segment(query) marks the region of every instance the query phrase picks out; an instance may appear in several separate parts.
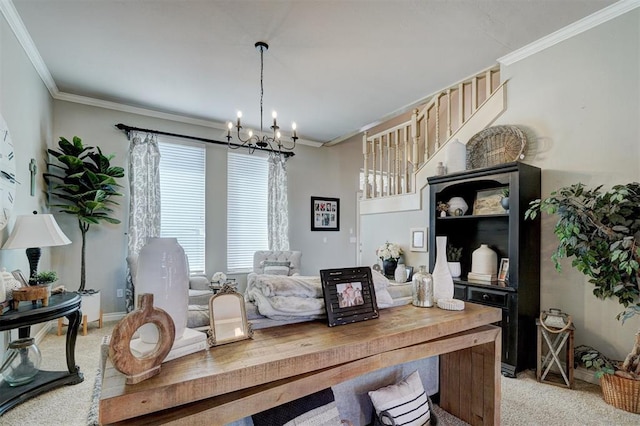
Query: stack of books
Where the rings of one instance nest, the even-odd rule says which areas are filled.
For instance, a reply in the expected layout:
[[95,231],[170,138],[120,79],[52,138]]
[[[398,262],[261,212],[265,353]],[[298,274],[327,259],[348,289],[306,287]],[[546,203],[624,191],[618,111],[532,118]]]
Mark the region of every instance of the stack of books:
[[467,277],[468,281],[485,282],[490,283],[494,281],[497,281],[497,275],[495,274],[485,274],[479,273],[469,272]]
[[[184,356],[203,350],[208,349],[207,337],[206,333],[191,329],[186,328],[182,337],[174,342],[171,350],[163,362],[165,362]],[[139,338],[131,339],[130,346],[132,354],[138,357],[143,357],[153,351],[156,345],[152,343],[145,343]]]

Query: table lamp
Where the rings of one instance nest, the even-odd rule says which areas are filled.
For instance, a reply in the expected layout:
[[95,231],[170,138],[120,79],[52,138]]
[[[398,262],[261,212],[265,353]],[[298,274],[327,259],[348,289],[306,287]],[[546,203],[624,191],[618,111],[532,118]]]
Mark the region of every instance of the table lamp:
[[26,249],[26,252],[30,267],[29,284],[35,284],[35,276],[37,272],[39,260],[41,256],[41,247],[46,247],[66,245],[72,243],[59,227],[53,215],[49,214],[38,214],[34,210],[33,215],[21,215],[16,218],[15,225],[9,237],[1,249]]

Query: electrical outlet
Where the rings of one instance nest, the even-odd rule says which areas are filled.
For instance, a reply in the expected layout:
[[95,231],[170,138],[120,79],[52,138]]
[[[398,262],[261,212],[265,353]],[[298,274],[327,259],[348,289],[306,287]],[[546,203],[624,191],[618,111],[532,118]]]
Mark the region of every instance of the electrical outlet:
[[124,297],[124,293],[123,289],[117,289],[117,297],[120,298]]

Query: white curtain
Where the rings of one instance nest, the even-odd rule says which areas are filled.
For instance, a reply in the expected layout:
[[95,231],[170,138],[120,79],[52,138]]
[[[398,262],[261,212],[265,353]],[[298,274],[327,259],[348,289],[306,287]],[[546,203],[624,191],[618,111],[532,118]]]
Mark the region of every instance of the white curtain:
[[[136,257],[149,238],[159,236],[161,228],[160,214],[161,210],[160,197],[160,177],[159,172],[160,154],[156,136],[147,134],[143,140],[139,133],[134,133],[130,144],[129,161],[130,205],[128,239],[128,256]],[[126,309],[128,313],[135,308],[135,291],[130,270],[128,270],[126,288]]]
[[286,158],[279,155],[271,155],[269,159],[268,192],[268,228],[269,250],[289,250],[289,243],[288,232],[289,228],[288,217],[288,210]]

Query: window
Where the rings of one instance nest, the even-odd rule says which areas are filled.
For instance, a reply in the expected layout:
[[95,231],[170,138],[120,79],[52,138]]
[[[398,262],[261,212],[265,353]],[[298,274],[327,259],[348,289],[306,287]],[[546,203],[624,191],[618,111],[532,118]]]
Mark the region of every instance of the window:
[[161,237],[175,237],[183,248],[188,258],[190,271],[204,273],[205,268],[205,147],[178,144],[159,140],[159,148],[161,153],[160,170],[161,204]]
[[268,159],[257,155],[251,155],[228,152],[227,178],[227,266],[230,272],[236,271],[251,270],[253,266],[253,255],[256,250],[268,250]]

